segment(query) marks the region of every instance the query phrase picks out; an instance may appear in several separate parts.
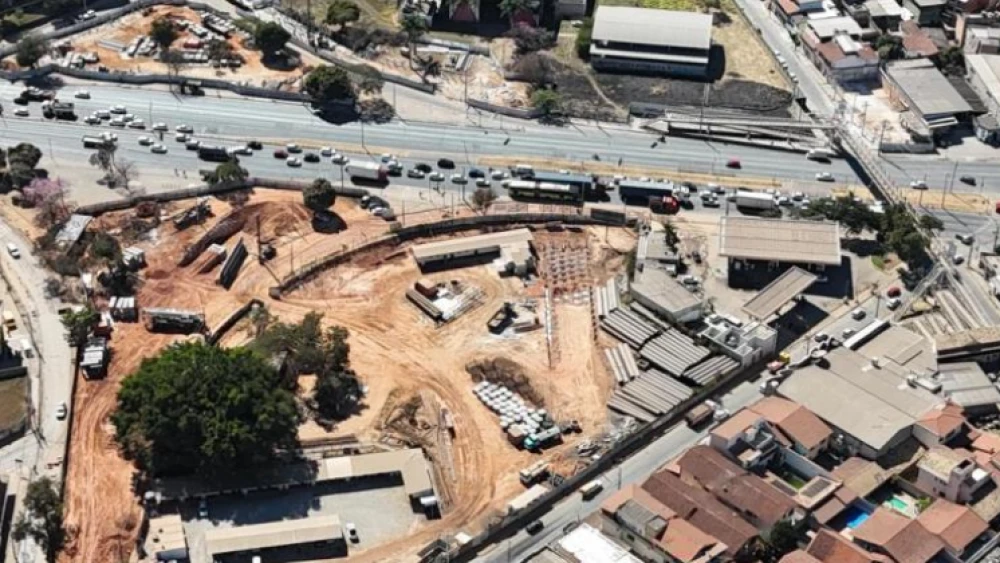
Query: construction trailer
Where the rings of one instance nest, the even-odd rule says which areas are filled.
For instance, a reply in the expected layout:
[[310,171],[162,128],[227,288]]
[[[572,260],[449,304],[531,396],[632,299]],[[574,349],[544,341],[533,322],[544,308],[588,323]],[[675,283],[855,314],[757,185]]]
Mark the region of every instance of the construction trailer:
[[138,308],[135,296],[124,297],[116,297],[112,296],[109,301],[109,311],[112,318],[117,321],[134,322],[138,321]]
[[110,355],[107,339],[102,337],[92,337],[88,341],[82,352],[79,365],[86,380],[103,378],[106,374],[107,366]]
[[145,308],[144,312],[147,330],[154,332],[176,333],[189,334],[202,332],[205,328],[205,320],[203,315],[196,312],[176,309],[156,308]]
[[126,247],[122,252],[122,258],[124,263],[129,269],[136,270],[140,269],[146,265],[144,250],[134,246]]

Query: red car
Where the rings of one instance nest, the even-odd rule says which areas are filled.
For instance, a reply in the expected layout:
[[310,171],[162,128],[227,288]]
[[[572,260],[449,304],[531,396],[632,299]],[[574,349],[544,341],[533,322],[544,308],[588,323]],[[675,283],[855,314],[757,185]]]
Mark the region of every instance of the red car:
[[729,159],[726,165],[729,168],[741,168],[741,163],[739,159]]
[[901,296],[901,289],[897,286],[890,286],[886,292],[886,295],[891,298],[895,298]]
[[998,214],[1000,214],[1000,201],[998,201],[995,205],[995,212]]
[[281,149],[276,149],[273,154],[275,159],[276,158],[281,159],[285,159],[288,157],[288,153],[285,150]]

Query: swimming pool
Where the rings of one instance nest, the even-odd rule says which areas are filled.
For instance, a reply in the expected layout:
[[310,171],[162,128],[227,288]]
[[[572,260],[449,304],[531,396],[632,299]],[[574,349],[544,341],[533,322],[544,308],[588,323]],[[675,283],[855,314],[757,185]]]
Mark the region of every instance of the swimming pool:
[[910,505],[906,501],[902,499],[897,496],[892,496],[886,501],[889,506],[899,512],[906,514],[909,512]]
[[870,514],[864,510],[856,506],[850,506],[845,510],[846,526],[853,530],[857,528],[867,520],[870,516]]

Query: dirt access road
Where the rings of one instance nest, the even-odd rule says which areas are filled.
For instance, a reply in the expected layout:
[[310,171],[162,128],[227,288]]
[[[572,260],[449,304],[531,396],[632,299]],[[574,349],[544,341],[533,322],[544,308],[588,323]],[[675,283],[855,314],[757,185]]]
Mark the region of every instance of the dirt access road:
[[[263,237],[275,241],[279,257],[262,267],[251,255],[230,292],[215,284],[217,269],[199,275],[200,259],[184,269],[175,266],[183,250],[215,222],[177,233],[170,225],[161,226],[155,243],[145,243],[148,264],[139,298],[140,306],[185,308],[204,311],[210,327],[251,298],[261,298],[281,321],[294,322],[312,310],[324,312],[324,321],[349,328],[353,366],[369,390],[362,412],[334,428],[329,435],[355,434],[362,439],[377,439],[393,432],[385,426],[392,407],[419,397],[424,409],[420,419],[433,421],[440,405],[452,411],[457,427],[452,448],[446,453],[419,439],[421,428],[412,433],[438,467],[442,487],[450,505],[442,520],[423,523],[409,536],[351,557],[361,561],[397,561],[447,530],[478,531],[505,501],[522,489],[515,472],[538,458],[508,445],[494,415],[471,394],[472,381],[464,366],[474,360],[499,357],[515,360],[556,419],[578,418],[586,435],[605,430],[605,401],[613,385],[596,348],[589,304],[556,304],[554,339],[561,353],[551,368],[544,330],[497,338],[486,331],[486,320],[506,301],[520,301],[542,295],[542,285],[500,278],[487,266],[457,269],[426,276],[436,282],[458,280],[483,290],[483,305],[438,329],[403,297],[406,289],[423,276],[407,253],[396,248],[363,256],[326,273],[276,301],[267,298],[267,289],[294,266],[385,233],[386,224],[344,199],[333,208],[350,226],[345,232],[326,235],[314,232],[297,193],[258,191],[240,213],[248,219],[243,231],[228,240],[230,246],[241,235],[253,249],[258,215]],[[112,340],[114,354],[108,379],[99,382],[79,381],[67,493],[67,521],[74,533],[62,561],[114,561],[134,545],[140,511],[131,489],[132,467],[117,454],[108,420],[115,404],[118,384],[142,362],[178,337],[148,334],[141,325],[118,325]],[[557,247],[591,246],[589,262],[583,270],[599,282],[620,266],[623,252],[607,247],[602,228],[597,232],[538,233],[535,239]],[[223,341],[224,345],[240,344],[250,338],[246,327],[236,327]],[[545,454],[556,460],[568,458],[577,437]],[[122,216],[111,214],[95,227],[112,230]],[[217,217],[229,212],[227,204],[212,202]],[[425,220],[437,220],[435,214],[425,214]]]

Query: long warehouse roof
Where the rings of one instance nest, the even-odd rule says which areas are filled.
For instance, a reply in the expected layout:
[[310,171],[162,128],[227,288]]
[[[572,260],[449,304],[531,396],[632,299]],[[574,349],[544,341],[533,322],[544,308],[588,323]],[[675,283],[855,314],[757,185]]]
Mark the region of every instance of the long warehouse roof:
[[841,265],[841,254],[839,224],[835,222],[817,221],[803,221],[734,216],[723,216],[720,220],[720,255],[735,258],[792,263]]
[[532,234],[530,230],[522,228],[513,230],[438,241],[417,245],[412,248],[412,253],[417,260],[429,260],[454,254],[458,254],[466,252],[499,250],[501,246],[525,244],[532,240]]
[[332,515],[280,521],[212,530],[205,532],[205,542],[208,553],[213,557],[220,554],[234,553],[342,539],[343,533],[339,516]]
[[[604,41],[637,45],[668,46],[675,48],[693,49],[707,51],[711,46],[712,16],[700,13],[620,6],[599,6],[594,15],[594,24],[592,34],[593,41],[601,47],[600,43]],[[629,52],[629,56],[634,56],[636,52]]]
[[792,267],[774,280],[747,302],[742,309],[752,318],[759,320],[765,320],[779,310],[782,306],[807,289],[816,281],[817,276],[797,267]]

